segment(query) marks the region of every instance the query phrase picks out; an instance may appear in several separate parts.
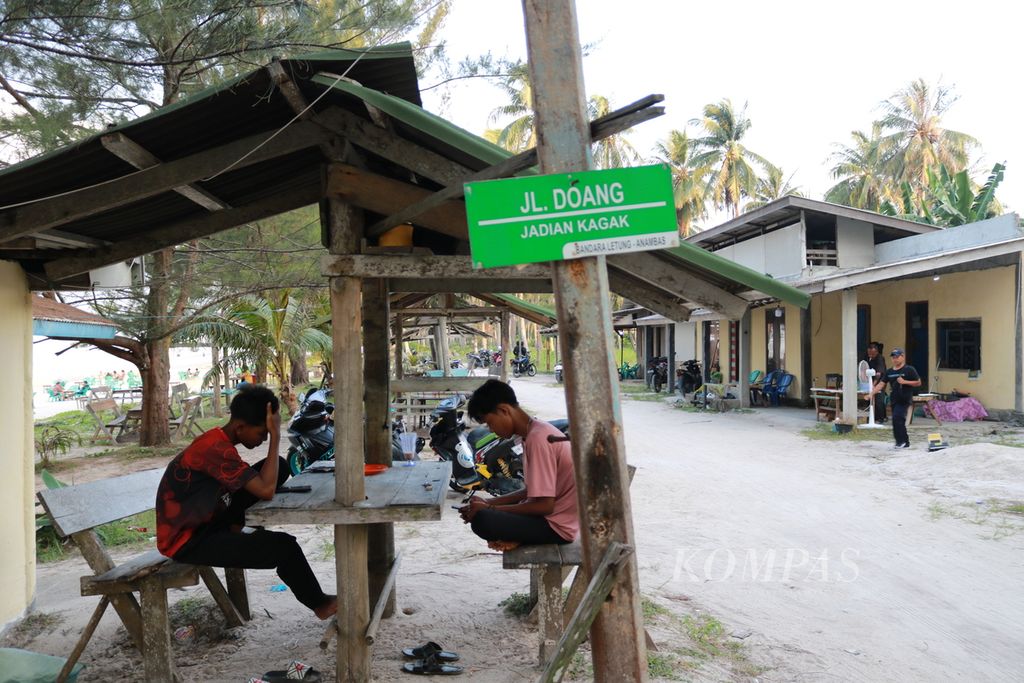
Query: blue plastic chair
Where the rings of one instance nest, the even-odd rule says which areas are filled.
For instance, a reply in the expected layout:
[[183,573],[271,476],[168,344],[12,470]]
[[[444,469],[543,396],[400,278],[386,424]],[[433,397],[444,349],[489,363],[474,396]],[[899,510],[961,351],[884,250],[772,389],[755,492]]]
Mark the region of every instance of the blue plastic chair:
[[760,385],[750,387],[750,399],[752,405],[766,405],[769,392],[769,390],[773,390],[781,373],[779,370],[774,370],[767,373]]
[[795,378],[792,374],[783,372],[774,387],[765,390],[765,393],[769,400],[772,406],[779,406],[781,399],[784,399]]

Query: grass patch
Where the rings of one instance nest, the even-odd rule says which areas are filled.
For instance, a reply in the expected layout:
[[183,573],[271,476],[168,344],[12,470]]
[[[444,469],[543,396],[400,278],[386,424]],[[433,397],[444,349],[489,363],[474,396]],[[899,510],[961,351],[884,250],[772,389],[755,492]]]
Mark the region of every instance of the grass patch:
[[890,429],[855,429],[845,434],[834,432],[829,424],[816,424],[815,426],[801,431],[802,435],[809,439],[829,441],[887,442],[892,440],[892,433]]
[[82,438],[88,438],[95,431],[96,423],[90,414],[85,411],[75,410],[60,413],[35,423],[34,427],[35,437],[39,438],[46,427],[54,427],[61,430],[73,432]]
[[672,680],[683,680],[681,671],[677,671],[678,668],[682,668],[678,659],[675,655],[657,652],[647,652],[647,665],[649,677],[653,679]]
[[656,617],[670,614],[670,611],[653,600],[645,596],[642,596],[641,605],[642,614],[645,621],[653,620]]
[[507,615],[517,617],[526,617],[532,609],[532,606],[529,594],[525,593],[514,592],[506,598],[497,603],[504,611]]
[[1024,503],[1014,502],[1003,504],[999,507],[999,511],[1004,513],[1024,516]]

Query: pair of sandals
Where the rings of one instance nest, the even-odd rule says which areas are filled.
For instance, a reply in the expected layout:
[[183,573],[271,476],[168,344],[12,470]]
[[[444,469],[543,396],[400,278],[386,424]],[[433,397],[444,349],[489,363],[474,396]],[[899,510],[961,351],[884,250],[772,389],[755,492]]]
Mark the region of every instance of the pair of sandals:
[[431,640],[419,647],[402,649],[403,655],[416,660],[404,664],[402,670],[407,673],[421,675],[454,675],[462,673],[463,667],[450,664],[450,662],[459,661],[459,654],[445,650],[439,645]]

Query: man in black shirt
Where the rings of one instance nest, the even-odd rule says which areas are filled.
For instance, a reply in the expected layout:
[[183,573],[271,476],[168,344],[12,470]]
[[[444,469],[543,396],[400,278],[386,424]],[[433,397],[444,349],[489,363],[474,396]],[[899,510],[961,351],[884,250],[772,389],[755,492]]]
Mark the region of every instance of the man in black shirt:
[[[872,383],[877,385],[881,383],[884,387],[886,368],[884,360],[881,354],[881,343],[872,341],[868,346],[865,359],[871,369],[875,371]],[[884,399],[881,395],[874,399],[874,414],[876,423],[881,424],[886,421],[886,408]]]
[[884,381],[877,384],[872,388],[871,393],[876,395],[887,382],[890,386],[890,393],[892,405],[892,418],[893,434],[896,442],[895,449],[906,449],[910,447],[905,421],[907,411],[913,402],[913,388],[921,386],[922,382],[915,368],[906,364],[905,356],[902,348],[894,348],[891,352],[893,367],[886,371],[883,377]]

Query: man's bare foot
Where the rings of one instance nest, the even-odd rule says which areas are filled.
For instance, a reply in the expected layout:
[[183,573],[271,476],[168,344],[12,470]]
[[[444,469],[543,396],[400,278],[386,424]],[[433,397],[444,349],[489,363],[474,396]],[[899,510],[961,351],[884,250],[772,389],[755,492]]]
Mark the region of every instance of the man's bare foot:
[[487,545],[490,549],[501,552],[511,550],[518,547],[521,543],[509,541],[489,541]]
[[335,595],[328,595],[328,601],[319,607],[314,609],[315,615],[321,620],[325,620],[336,614],[337,610],[337,600]]

